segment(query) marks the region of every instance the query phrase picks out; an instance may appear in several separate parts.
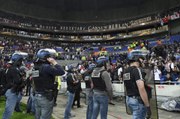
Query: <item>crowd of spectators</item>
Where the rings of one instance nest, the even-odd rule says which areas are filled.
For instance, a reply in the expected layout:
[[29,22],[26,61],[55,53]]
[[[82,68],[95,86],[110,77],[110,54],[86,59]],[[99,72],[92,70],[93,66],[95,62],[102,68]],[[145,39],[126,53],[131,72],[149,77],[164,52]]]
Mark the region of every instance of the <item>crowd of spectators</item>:
[[[127,55],[129,48],[136,50],[142,49],[145,50],[149,50],[150,54],[146,58],[148,59],[145,64],[148,67],[154,68],[155,72],[155,80],[157,80],[157,82],[169,81],[169,80],[173,81],[177,81],[179,76],[179,71],[180,67],[179,63],[180,51],[180,43],[176,41],[169,42],[157,41],[156,40],[154,41],[145,40],[137,42],[129,41],[120,42],[98,43],[84,43],[79,44],[77,43],[72,44],[55,42],[51,42],[36,40],[24,40],[15,38],[1,37],[0,40],[1,51],[2,55],[1,58],[5,60],[3,61],[8,61],[10,57],[15,51],[19,51],[28,53],[29,55],[29,60],[31,63],[34,58],[34,56],[39,49],[47,48],[51,48],[55,49],[58,53],[57,58],[61,60],[74,60],[91,61],[95,61],[98,56],[100,55],[104,55],[109,58],[110,63],[110,67],[111,67],[109,71],[111,72],[112,80],[119,80],[118,76],[113,73],[119,74],[116,72],[118,71],[117,67],[122,67],[120,68],[126,67],[127,63]],[[150,43],[154,42],[156,41],[155,45],[149,45],[152,44]],[[122,48],[126,47],[126,48],[122,53]]]
[[70,36],[55,34],[42,33],[38,32],[34,33],[35,32],[29,32],[21,30],[16,29],[4,28],[0,29],[1,34],[12,35],[16,36],[20,36],[30,38],[34,38],[46,40],[56,40],[73,41],[89,41],[106,40],[119,39],[130,38],[140,36],[149,35],[157,33],[165,32],[168,31],[168,26],[166,25],[167,26],[163,26],[156,28],[147,29],[135,31],[127,33],[119,33],[111,35],[109,34],[105,35],[101,35],[85,36]]

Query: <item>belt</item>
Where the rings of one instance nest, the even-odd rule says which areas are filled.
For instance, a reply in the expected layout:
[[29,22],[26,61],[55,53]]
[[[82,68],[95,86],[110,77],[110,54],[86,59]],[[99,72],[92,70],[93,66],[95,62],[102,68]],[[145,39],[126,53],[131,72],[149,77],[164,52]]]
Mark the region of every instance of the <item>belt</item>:
[[42,97],[44,95],[36,93],[35,92],[35,96]]
[[127,96],[133,98],[133,99],[137,99],[139,103],[144,104],[144,103],[140,96]]
[[41,97],[44,96],[45,92],[41,92],[35,91],[35,96]]
[[141,97],[139,96],[127,96],[135,99],[141,99]]

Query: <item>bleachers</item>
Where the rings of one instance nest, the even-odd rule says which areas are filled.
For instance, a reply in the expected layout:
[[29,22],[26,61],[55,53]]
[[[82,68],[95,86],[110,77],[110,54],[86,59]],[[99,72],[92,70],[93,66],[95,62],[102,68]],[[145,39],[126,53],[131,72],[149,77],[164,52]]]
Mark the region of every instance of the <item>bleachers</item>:
[[171,39],[170,37],[171,41],[173,41],[180,42],[180,35],[173,35],[172,37],[171,35]]

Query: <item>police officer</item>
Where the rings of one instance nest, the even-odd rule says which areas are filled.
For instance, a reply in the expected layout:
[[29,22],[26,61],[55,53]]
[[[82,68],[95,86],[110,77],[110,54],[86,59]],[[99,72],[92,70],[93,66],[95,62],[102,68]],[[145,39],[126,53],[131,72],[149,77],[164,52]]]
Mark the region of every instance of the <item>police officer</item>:
[[23,88],[25,83],[23,81],[22,76],[20,71],[20,67],[22,64],[23,60],[23,56],[19,54],[13,54],[11,58],[11,60],[12,66],[10,67],[9,68],[7,72],[6,73],[6,79],[7,83],[6,86],[7,90],[5,94],[6,98],[6,102],[5,111],[4,111],[2,119],[9,119],[14,111],[14,109],[18,100],[19,100],[18,97],[20,97],[21,94],[19,93],[21,92]]
[[34,69],[32,72],[32,78],[34,85],[35,94],[34,98],[35,108],[35,118],[38,119],[50,119],[53,110],[54,100],[54,91],[55,85],[54,87],[55,76],[59,75],[63,75],[65,73],[64,71],[54,58],[52,58],[52,56],[53,54],[47,50],[43,49],[44,50],[39,50],[37,54],[37,59],[34,64]]
[[102,56],[103,57],[99,57],[97,61],[97,65],[92,72],[91,76],[93,84],[93,111],[91,119],[97,119],[99,113],[100,111],[101,119],[107,119],[108,105],[109,100],[112,100],[113,93],[112,92],[112,87],[110,74],[108,73],[106,68],[108,59],[106,57]]
[[125,69],[123,76],[123,78],[126,90],[126,101],[127,105],[130,109],[131,110],[133,115],[133,119],[145,119],[146,117],[146,115],[148,119],[151,115],[150,105],[148,99],[147,93],[145,89],[144,77],[143,79],[141,68],[140,70],[141,61],[137,59],[138,60],[131,60],[129,61],[130,65],[127,69]]

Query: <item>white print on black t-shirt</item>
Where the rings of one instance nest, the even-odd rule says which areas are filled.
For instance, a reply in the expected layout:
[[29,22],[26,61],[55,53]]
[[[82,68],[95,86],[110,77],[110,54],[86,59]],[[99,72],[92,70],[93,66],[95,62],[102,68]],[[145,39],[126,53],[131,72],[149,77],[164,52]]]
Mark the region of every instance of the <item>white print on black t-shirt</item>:
[[126,73],[124,74],[123,75],[123,80],[130,80],[130,73]]

